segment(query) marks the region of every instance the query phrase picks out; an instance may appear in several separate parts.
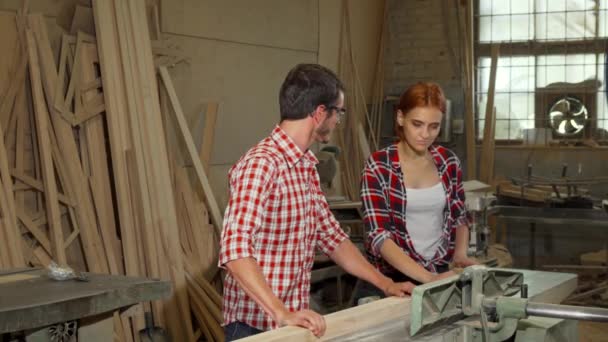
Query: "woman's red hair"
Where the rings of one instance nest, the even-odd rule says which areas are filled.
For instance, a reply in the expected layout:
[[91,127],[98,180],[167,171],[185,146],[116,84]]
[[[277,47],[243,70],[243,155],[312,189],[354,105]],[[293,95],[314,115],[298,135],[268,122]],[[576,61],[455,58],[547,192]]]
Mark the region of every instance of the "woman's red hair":
[[[446,100],[442,89],[438,84],[431,82],[419,82],[409,87],[402,95],[401,94],[397,109],[402,111],[403,115],[405,115],[413,109],[417,107],[431,107],[439,109],[443,113],[445,114],[446,108]],[[395,130],[400,141],[404,139],[403,131],[397,123],[397,115],[395,115]]]

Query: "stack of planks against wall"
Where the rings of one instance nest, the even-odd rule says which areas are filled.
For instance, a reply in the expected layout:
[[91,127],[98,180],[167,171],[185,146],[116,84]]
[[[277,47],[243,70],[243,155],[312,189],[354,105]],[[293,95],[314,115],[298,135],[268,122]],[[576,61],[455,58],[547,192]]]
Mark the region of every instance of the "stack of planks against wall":
[[[93,8],[77,6],[71,30],[63,32],[57,52],[52,48],[45,16],[27,12],[27,5],[16,13],[0,12],[1,43],[7,52],[0,60],[0,183],[0,269],[29,266],[47,266],[53,261],[81,271],[167,279],[173,282],[173,294],[168,300],[142,304],[114,316],[116,340],[140,341],[139,331],[145,328],[143,312],[152,312],[155,324],[168,330],[174,341],[193,341],[203,337],[209,341],[223,340],[221,302],[218,286],[217,250],[222,217],[212,193],[201,157],[208,161],[209,146],[203,146],[199,155],[178,100],[166,64],[178,61],[181,57],[169,56],[158,31],[157,9],[146,10],[145,0],[101,0],[92,2]],[[155,40],[151,39],[147,12],[152,14],[151,24]],[[155,57],[155,51],[162,51],[165,55]],[[209,109],[217,110],[217,104],[210,104]]]

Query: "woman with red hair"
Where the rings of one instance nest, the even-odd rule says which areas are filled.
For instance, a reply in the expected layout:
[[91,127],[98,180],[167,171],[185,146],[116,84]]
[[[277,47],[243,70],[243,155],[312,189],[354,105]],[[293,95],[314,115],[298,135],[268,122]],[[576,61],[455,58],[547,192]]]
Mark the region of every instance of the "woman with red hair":
[[[384,274],[396,281],[411,281],[418,284],[430,282],[454,274],[448,270],[449,262],[464,267],[475,264],[475,260],[467,257],[469,233],[460,162],[452,150],[433,144],[440,131],[441,121],[446,109],[445,97],[440,87],[436,83],[420,82],[407,89],[401,96],[396,115],[395,128],[399,141],[372,154],[366,162],[361,181],[361,196],[364,212],[364,221],[367,235],[365,244],[368,260]],[[360,282],[355,290],[354,299],[375,295],[384,296],[368,283]]]

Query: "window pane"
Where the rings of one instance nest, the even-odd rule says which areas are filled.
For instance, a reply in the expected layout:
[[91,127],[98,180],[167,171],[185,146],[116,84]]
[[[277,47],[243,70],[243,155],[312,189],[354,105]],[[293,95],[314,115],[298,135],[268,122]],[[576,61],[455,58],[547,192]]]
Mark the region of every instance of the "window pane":
[[540,40],[559,39],[564,39],[566,36],[566,28],[564,18],[565,20],[565,13],[551,13],[547,14],[538,14],[536,24],[536,38]]
[[599,31],[598,33],[599,37],[607,37],[608,35],[608,10],[606,9],[602,9],[600,10],[599,11],[599,28],[598,26]]
[[498,119],[500,120],[496,120],[496,126],[494,127],[495,131],[494,137],[497,139],[509,139],[509,120],[502,120]]
[[480,0],[479,3],[479,15],[491,15],[492,5],[492,0]]
[[514,14],[525,14],[533,12],[533,0],[511,0],[511,13]]
[[536,0],[536,6],[537,12],[551,12],[562,11],[562,12],[566,10],[566,0]]
[[531,15],[513,15],[511,18],[511,41],[525,40],[529,40],[534,38],[533,33],[531,26]]
[[491,41],[506,41],[510,40],[510,33],[511,29],[510,20],[510,16],[504,15],[499,16],[493,16],[491,24],[492,29],[491,32]]
[[[497,92],[506,91],[504,92],[521,91],[529,91],[534,89],[534,83],[535,71],[532,57],[499,57],[498,62],[495,88]],[[481,92],[487,92],[489,86],[490,68],[491,58],[480,58],[478,64],[478,90]]]
[[488,16],[483,16],[479,17],[479,38],[480,42],[491,42],[491,21],[492,17]]
[[512,93],[510,99],[510,119],[534,119],[534,93]]
[[570,11],[585,10],[589,10],[589,11],[594,9],[596,2],[596,0],[570,0],[566,1],[566,10]]
[[493,0],[495,1],[491,1],[492,5],[492,15],[502,15],[509,14],[510,12],[510,3],[509,1],[499,0]]
[[577,83],[590,79],[595,79],[596,75],[596,68],[595,55],[591,54],[583,55],[577,54],[575,55],[539,56],[537,59],[538,64],[536,69],[537,81],[536,83],[538,87],[544,87],[552,83],[561,82]]
[[589,37],[594,37],[595,27],[595,16],[588,12],[567,12],[565,16],[566,38],[569,39]]

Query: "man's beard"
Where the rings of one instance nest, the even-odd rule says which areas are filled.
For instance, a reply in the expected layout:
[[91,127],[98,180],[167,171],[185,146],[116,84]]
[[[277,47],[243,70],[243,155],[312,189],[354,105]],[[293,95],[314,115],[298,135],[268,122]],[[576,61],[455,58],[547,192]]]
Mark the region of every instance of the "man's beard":
[[318,139],[321,143],[325,144],[329,143],[330,139],[330,135],[332,130],[328,125],[326,119],[321,126],[315,130],[315,134],[316,134]]

